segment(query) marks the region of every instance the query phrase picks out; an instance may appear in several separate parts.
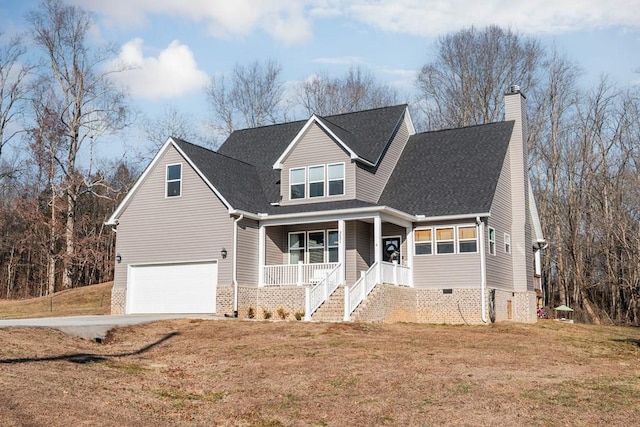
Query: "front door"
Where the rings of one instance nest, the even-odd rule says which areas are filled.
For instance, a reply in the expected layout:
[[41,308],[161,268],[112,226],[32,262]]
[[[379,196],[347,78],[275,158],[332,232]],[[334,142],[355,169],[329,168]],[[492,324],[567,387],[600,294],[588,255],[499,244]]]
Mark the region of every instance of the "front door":
[[393,236],[391,237],[382,237],[382,260],[386,262],[399,261],[401,260],[401,236]]

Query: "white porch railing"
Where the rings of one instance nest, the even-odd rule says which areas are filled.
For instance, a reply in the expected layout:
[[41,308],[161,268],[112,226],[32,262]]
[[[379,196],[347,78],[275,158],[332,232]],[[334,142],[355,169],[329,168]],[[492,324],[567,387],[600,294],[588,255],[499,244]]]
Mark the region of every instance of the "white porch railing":
[[314,287],[306,287],[305,291],[305,320],[307,321],[311,320],[311,315],[319,308],[322,303],[328,299],[331,294],[335,291],[341,282],[341,267],[339,263],[331,270],[324,270],[324,276]]
[[398,286],[411,286],[410,279],[411,281],[411,271],[409,267],[400,265],[396,263],[391,263],[382,261],[381,264],[381,282]]
[[365,299],[378,283],[383,283],[392,284],[398,286],[411,286],[411,269],[406,266],[402,266],[395,263],[382,262],[378,263],[374,263],[366,272],[362,272],[359,280],[350,288],[345,285],[345,307],[344,320],[349,321],[352,314],[355,310]]
[[335,269],[340,263],[330,263],[306,264],[302,263],[297,264],[269,265],[263,267],[263,286],[303,285],[308,284],[318,284],[324,277],[326,273]]

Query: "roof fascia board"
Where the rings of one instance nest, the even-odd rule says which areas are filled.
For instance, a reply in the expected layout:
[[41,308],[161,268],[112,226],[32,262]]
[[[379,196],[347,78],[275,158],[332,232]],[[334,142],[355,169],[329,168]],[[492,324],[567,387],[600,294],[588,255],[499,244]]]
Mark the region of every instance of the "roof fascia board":
[[410,113],[408,105],[407,106],[405,110],[404,119],[407,124],[408,130],[410,136],[416,134],[416,131]]
[[529,203],[529,212],[533,226],[535,234],[535,243],[546,243],[542,229],[540,220],[535,199],[533,195],[531,181],[532,180],[528,179]]
[[107,225],[116,225],[119,217],[124,209],[128,204],[135,193],[145,180],[147,176],[157,163],[167,149],[173,142],[172,138],[168,138],[138,179],[134,185],[113,213],[105,223]]
[[313,114],[307,121],[300,131],[299,131],[285,150],[273,165],[273,169],[282,169],[283,163],[286,158],[313,123],[317,123],[324,130],[344,149],[349,153],[350,159],[357,160],[372,166],[374,165],[362,158],[361,158],[336,135],[331,130],[319,117]]
[[449,221],[465,219],[470,219],[470,218],[474,219],[479,217],[482,218],[487,218],[492,215],[488,212],[483,213],[477,213],[463,214],[453,215],[433,216],[429,217],[418,215],[414,217],[416,222],[428,222],[445,221]]

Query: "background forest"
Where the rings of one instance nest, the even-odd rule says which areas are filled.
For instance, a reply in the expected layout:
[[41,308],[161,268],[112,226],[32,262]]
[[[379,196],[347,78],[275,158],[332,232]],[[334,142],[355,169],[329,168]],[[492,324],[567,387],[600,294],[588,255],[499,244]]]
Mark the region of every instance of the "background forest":
[[[126,92],[112,81],[113,75],[126,69],[126,64],[116,64],[117,50],[108,43],[97,48],[88,42],[93,16],[86,10],[54,0],[45,0],[27,15],[30,31],[17,37],[0,36],[0,298],[22,298],[45,295],[68,288],[112,280],[116,233],[103,224],[129,190],[158,147],[171,135],[214,148],[235,129],[306,118],[311,114],[327,115],[408,102],[395,88],[381,83],[366,68],[355,66],[342,76],[320,73],[291,89],[287,89],[277,60],[236,65],[230,75],[212,77],[204,94],[210,110],[209,132],[202,134],[187,115],[171,107],[155,118],[140,118],[132,109]],[[415,77],[415,90],[408,104],[419,131],[472,125],[503,120],[503,94],[511,84],[518,84],[527,97],[529,128],[528,140],[532,183],[548,247],[544,252],[544,282],[549,306],[564,303],[578,310],[577,318],[585,321],[640,325],[640,97],[638,86],[619,87],[605,77],[587,89],[580,83],[581,67],[553,48],[546,48],[537,40],[494,25],[486,28],[470,28],[443,36],[432,46],[429,57]],[[133,127],[141,128],[148,142],[133,158],[111,159],[94,156],[94,139],[118,139],[121,130]]]

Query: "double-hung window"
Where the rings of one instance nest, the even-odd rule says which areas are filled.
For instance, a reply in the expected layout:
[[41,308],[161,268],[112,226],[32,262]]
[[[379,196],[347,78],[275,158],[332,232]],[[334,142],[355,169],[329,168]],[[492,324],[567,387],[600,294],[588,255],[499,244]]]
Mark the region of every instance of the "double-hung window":
[[511,253],[511,249],[510,234],[505,233],[504,236],[504,250],[507,254]]
[[308,233],[308,263],[312,264],[315,263],[324,263],[324,258],[325,246],[324,231],[316,231]]
[[325,168],[323,164],[318,166],[313,166],[309,167],[309,197],[323,197],[324,195],[325,180],[324,171]]
[[344,195],[344,171],[345,167],[344,163],[338,163],[336,164],[330,164],[327,166],[328,184],[328,196],[340,195]]
[[464,226],[458,227],[458,252],[461,253],[477,252],[477,228],[474,226]]
[[437,254],[451,254],[455,252],[454,237],[454,227],[448,227],[446,228],[436,228],[436,246]]
[[432,229],[420,229],[414,231],[414,237],[415,255],[428,255],[432,254]]
[[327,231],[327,244],[328,262],[339,262],[339,257],[338,250],[339,246],[338,231],[336,230]]
[[495,230],[496,229],[489,227],[489,253],[492,255],[496,255],[496,235]]
[[290,170],[290,199],[305,199],[306,175],[306,168],[302,167],[303,168],[295,168]]
[[166,197],[176,197],[181,195],[181,185],[182,179],[181,168],[181,164],[174,164],[170,165],[167,165],[166,172]]
[[300,262],[304,262],[305,248],[305,232],[300,232],[296,233],[289,233],[289,264],[297,264]]

